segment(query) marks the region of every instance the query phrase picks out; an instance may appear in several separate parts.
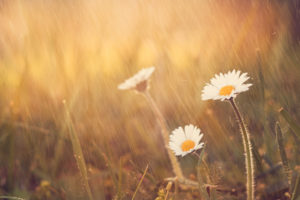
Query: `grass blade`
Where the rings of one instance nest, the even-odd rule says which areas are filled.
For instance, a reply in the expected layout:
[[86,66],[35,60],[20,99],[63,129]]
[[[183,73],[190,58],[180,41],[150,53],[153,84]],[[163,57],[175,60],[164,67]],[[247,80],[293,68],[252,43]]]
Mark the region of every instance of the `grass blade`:
[[142,176],[140,181],[139,182],[133,195],[132,200],[134,200],[135,197],[140,187],[143,180],[147,173],[149,165],[147,163],[147,165]]
[[122,199],[123,194],[122,193],[122,181],[123,183],[122,177],[123,179],[122,172],[123,161],[124,160],[120,159],[119,164],[118,178],[117,191],[117,196],[116,196],[118,200],[121,199]]
[[298,137],[299,139],[300,137],[300,126],[296,124],[296,123],[292,118],[288,112],[282,108],[279,111],[279,112],[283,118],[284,118],[291,128],[295,133]]
[[0,196],[0,199],[6,199],[19,200],[26,200],[24,199],[19,197],[5,196]]
[[300,180],[300,175],[298,174],[294,188],[291,200],[299,200],[300,198],[300,182],[299,184]]
[[290,187],[291,182],[290,169],[289,164],[286,153],[284,148],[282,132],[280,127],[279,122],[276,122],[275,133],[276,133],[276,137],[278,145],[280,155],[283,166],[283,168],[288,180],[289,186]]
[[[269,133],[267,126],[266,114],[265,103],[265,80],[262,65],[262,58],[261,51],[258,49],[256,53],[258,72],[259,83],[258,86],[261,100],[259,106],[260,104],[260,114],[262,122],[263,128],[263,137],[264,143],[267,147],[266,151],[268,155],[272,152],[272,150],[271,143],[265,141],[269,141],[271,139]],[[258,152],[257,148],[253,140],[251,138],[253,157],[254,155],[255,163],[256,167],[259,173],[263,173],[264,170],[262,162],[262,159]]]
[[250,139],[251,141],[252,146],[253,158],[254,156],[256,166],[259,172],[262,173],[264,171],[262,162],[262,158],[259,153],[256,145],[252,139]]
[[107,154],[102,153],[102,155],[107,165],[108,171],[109,169],[109,173],[111,176],[112,180],[114,184],[115,189],[117,190],[118,188],[118,179],[116,175],[116,174],[113,169],[114,169],[114,168],[111,161],[107,158],[109,157],[105,155]]
[[84,186],[88,194],[88,196],[89,200],[93,200],[93,198],[90,187],[88,181],[87,170],[85,160],[83,155],[82,150],[79,139],[75,130],[74,127],[70,114],[70,113],[65,103],[65,122],[69,132],[72,145],[73,149],[74,156],[75,158],[82,177]]
[[201,164],[204,154],[205,150],[205,146],[204,146],[201,152],[201,153],[198,158],[197,167],[197,173],[198,187],[201,197],[204,197],[204,199],[208,200],[210,199],[208,194],[205,188],[204,187],[205,184],[202,178],[200,168],[201,168]]
[[[147,173],[145,177],[154,184],[155,184],[156,186],[157,182],[154,177],[154,176],[148,173]],[[135,168],[135,170],[139,171],[142,175],[144,171],[144,170],[140,168],[131,160],[129,160],[130,164]]]
[[8,189],[9,191],[13,191],[15,183],[14,173],[15,167],[15,134],[14,130],[10,130],[7,143],[8,147],[8,169],[7,167],[8,173],[8,178],[7,183]]

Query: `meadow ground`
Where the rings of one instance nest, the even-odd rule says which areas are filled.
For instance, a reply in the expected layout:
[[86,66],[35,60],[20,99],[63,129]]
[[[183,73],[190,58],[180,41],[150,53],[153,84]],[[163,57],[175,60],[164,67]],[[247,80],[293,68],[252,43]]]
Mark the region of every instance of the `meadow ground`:
[[[93,199],[131,199],[148,165],[148,169],[135,196],[136,200],[161,198],[170,199],[200,199],[199,189],[185,189],[172,186],[165,198],[167,183],[164,178],[174,176],[170,162],[161,137],[159,125],[148,103],[143,96],[131,91],[117,90],[119,84],[142,68],[154,65],[156,69],[151,78],[150,92],[166,120],[169,132],[178,127],[190,124],[198,126],[204,134],[206,146],[202,163],[197,167],[198,158],[193,155],[178,158],[185,176],[197,182],[197,170],[203,176],[213,199],[246,199],[245,184],[246,180],[242,141],[234,113],[227,102],[201,100],[201,90],[214,74],[235,69],[248,72],[252,86],[249,91],[239,95],[236,100],[247,125],[256,150],[256,199],[290,199],[300,168],[300,132],[298,128],[300,121],[300,24],[299,0],[284,1],[190,0],[152,0],[148,1],[136,0],[121,1],[113,0],[68,0],[58,1],[34,0],[30,1],[14,0],[1,0],[0,5],[0,188],[0,198],[7,196],[28,199],[89,199],[86,182],[88,181]],[[284,172],[275,133],[276,121],[280,125],[283,137],[282,141],[291,170],[291,187]],[[287,120],[278,112],[282,108],[292,121]]]

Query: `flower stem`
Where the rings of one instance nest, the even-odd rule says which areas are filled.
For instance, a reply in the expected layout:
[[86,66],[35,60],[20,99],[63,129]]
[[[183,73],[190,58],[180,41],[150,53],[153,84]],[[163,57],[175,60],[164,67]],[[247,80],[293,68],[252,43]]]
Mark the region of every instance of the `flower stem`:
[[252,153],[252,148],[249,134],[246,127],[243,119],[235,102],[233,98],[229,99],[229,101],[231,104],[236,116],[238,120],[241,131],[243,142],[244,149],[246,158],[246,163],[247,181],[247,200],[254,200],[254,165]]
[[165,119],[162,114],[157,105],[153,99],[148,91],[146,91],[143,93],[146,98],[150,104],[153,111],[158,121],[161,128],[162,137],[163,137],[165,147],[167,151],[169,158],[171,161],[172,166],[173,170],[174,173],[179,180],[183,180],[185,179],[182,172],[179,162],[178,162],[176,157],[169,147],[168,149],[169,137],[169,135]]

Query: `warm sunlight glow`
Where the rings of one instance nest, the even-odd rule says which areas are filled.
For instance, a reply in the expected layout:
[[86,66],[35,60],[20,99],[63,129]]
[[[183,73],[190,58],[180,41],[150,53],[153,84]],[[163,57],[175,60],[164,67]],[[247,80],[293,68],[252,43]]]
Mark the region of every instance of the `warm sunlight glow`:
[[[300,123],[300,111],[293,108],[299,108],[300,90],[300,56],[299,1],[221,0],[131,0],[127,1],[113,0],[0,0],[0,196],[12,195],[19,198],[36,200],[51,199],[63,200],[70,199],[102,200],[107,199],[187,199],[209,199],[205,194],[217,199],[246,199],[246,188],[240,184],[245,178],[245,162],[236,162],[242,157],[243,145],[232,145],[233,142],[240,142],[238,125],[234,123],[234,113],[225,107],[232,101],[238,101],[249,127],[251,139],[258,142],[252,146],[254,159],[257,172],[253,177],[259,177],[255,199],[287,199],[286,192],[293,191],[281,172],[269,173],[280,161],[280,153],[273,148],[277,137],[271,137],[273,132],[263,130],[266,123],[271,131],[276,120],[283,121],[275,111],[283,106]],[[293,134],[284,134],[287,153],[291,166],[300,163],[300,155],[294,149]],[[169,191],[165,185],[170,183],[174,184]],[[283,122],[284,131],[289,126]],[[272,161],[272,169],[266,159]],[[150,170],[143,172],[148,164]],[[179,182],[189,185],[182,187]],[[205,182],[199,185],[192,182]],[[175,190],[175,186],[184,189]],[[227,192],[233,188],[236,192]]]

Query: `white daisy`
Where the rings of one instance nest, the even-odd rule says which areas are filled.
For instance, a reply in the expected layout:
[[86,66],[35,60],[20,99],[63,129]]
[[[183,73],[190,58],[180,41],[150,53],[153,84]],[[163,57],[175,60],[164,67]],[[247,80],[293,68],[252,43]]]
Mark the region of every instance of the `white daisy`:
[[208,82],[202,91],[202,100],[210,100],[208,99],[216,100],[220,100],[222,101],[226,99],[227,100],[231,98],[235,98],[238,94],[242,92],[247,91],[252,84],[244,84],[249,78],[246,72],[241,74],[241,71],[238,71],[234,70],[225,74],[221,73],[210,80],[210,84]]
[[148,80],[154,71],[155,69],[156,68],[152,66],[152,67],[142,69],[137,73],[135,75],[128,79],[118,86],[118,89],[122,90],[133,89],[134,89],[140,92],[144,92],[147,88],[148,90]]
[[176,156],[177,156],[181,155],[182,157],[198,149],[199,149],[203,148],[204,144],[205,143],[200,143],[201,138],[202,140],[203,134],[200,134],[200,129],[195,126],[191,125],[186,125],[184,128],[180,127],[172,131],[172,133],[170,136],[169,146],[171,150],[173,150]]

